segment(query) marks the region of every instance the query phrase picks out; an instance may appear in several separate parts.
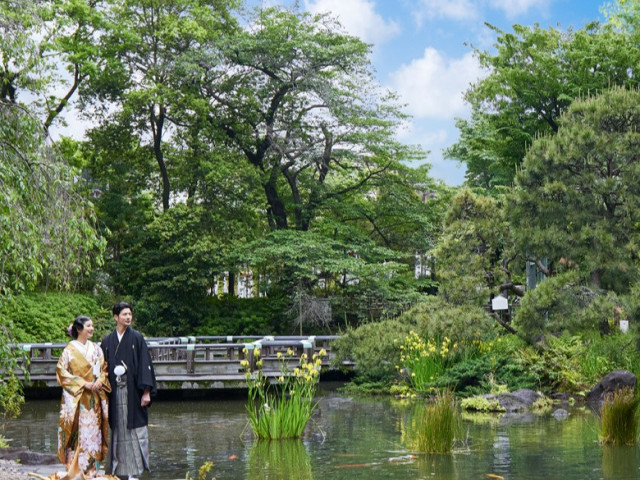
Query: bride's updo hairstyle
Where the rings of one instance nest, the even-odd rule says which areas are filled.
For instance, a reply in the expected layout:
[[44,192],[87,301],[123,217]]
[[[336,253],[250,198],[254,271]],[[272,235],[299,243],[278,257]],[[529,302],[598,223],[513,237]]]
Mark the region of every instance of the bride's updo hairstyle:
[[91,320],[86,316],[79,316],[74,319],[74,322],[70,325],[69,332],[70,336],[74,339],[78,339],[78,332],[83,330],[86,322]]

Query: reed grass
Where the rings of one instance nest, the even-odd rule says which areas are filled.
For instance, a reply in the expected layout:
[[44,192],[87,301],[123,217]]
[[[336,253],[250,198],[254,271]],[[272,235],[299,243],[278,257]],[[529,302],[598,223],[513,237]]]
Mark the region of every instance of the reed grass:
[[636,445],[638,437],[638,407],[640,404],[640,399],[631,388],[622,388],[606,397],[600,411],[600,439],[601,443],[619,446],[624,445]]
[[433,402],[429,403],[418,411],[414,425],[414,431],[413,436],[416,449],[426,453],[438,453],[442,454],[451,452],[453,448],[455,439],[458,438],[461,431],[461,420],[456,399],[452,392],[447,391],[437,393]]

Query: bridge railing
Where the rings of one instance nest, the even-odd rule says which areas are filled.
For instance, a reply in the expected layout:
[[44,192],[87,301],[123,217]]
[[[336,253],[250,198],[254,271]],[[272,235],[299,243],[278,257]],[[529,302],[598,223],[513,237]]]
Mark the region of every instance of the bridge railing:
[[[147,338],[147,343],[154,365],[158,382],[230,381],[242,379],[245,371],[256,371],[258,358],[262,361],[261,370],[266,377],[280,376],[282,368],[291,369],[299,363],[305,354],[308,361],[323,350],[327,353],[322,358],[322,368],[328,368],[332,359],[331,344],[338,336],[207,336],[195,337]],[[55,372],[58,358],[67,343],[35,343],[33,344],[21,344],[14,347],[23,350],[25,359],[21,367],[28,373],[30,385],[56,386]],[[16,372],[22,379],[26,377],[21,370]],[[246,367],[241,364],[243,360],[247,361]]]

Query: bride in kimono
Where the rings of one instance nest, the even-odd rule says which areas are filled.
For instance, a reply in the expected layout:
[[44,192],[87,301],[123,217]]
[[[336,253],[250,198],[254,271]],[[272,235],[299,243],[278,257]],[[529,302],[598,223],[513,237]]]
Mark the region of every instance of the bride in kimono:
[[59,359],[56,370],[57,380],[63,389],[60,412],[58,435],[58,457],[66,468],[66,472],[57,472],[48,477],[29,473],[34,477],[46,480],[118,480],[117,477],[98,473],[99,463],[105,459],[108,448],[108,393],[111,389],[106,374],[106,367],[102,350],[99,345],[88,340],[93,336],[94,328],[91,319],[85,316],[78,316],[70,327],[69,332],[73,338],[64,349]]

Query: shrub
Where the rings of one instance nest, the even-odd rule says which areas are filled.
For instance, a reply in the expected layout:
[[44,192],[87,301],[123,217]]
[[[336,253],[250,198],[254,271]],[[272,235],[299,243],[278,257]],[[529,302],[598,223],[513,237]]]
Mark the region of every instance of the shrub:
[[410,332],[411,326],[395,320],[388,320],[380,322],[366,324],[355,329],[351,329],[346,332],[338,339],[332,342],[332,351],[335,355],[333,360],[334,366],[340,366],[344,361],[351,360],[355,362],[356,368],[356,376],[355,381],[359,383],[378,383],[384,387],[389,385],[396,375],[396,367],[400,362],[400,350],[398,346]]
[[601,430],[600,439],[602,443],[617,445],[635,445],[637,441],[637,415],[640,399],[631,389],[623,388],[606,397],[600,411],[601,423]]
[[540,384],[539,376],[529,368],[520,357],[520,352],[531,348],[526,342],[514,335],[507,335],[488,342],[473,342],[474,349],[468,348],[464,350],[464,357],[447,369],[437,381],[436,386],[440,388],[447,388],[455,390],[457,394],[465,397],[495,391],[497,386],[501,385],[512,391],[522,388],[538,389]]
[[450,304],[441,298],[433,296],[428,296],[420,303],[398,317],[399,322],[417,325],[416,329],[423,338],[441,338],[448,337],[454,342],[470,344],[474,340],[487,340],[495,337],[498,333],[495,322],[482,307],[467,305],[456,305]]
[[87,315],[92,319],[96,329],[93,340],[99,342],[104,335],[115,327],[109,308],[100,306],[95,297],[90,294],[49,292],[47,293],[32,293],[16,296],[13,301],[4,303],[0,312],[3,318],[3,323],[11,328],[16,343],[67,342],[70,338],[67,333],[67,328],[77,315]]
[[582,392],[588,387],[588,383],[581,373],[580,364],[587,347],[579,336],[571,336],[566,334],[558,337],[551,336],[545,337],[545,343],[538,348],[527,348],[520,353],[520,357],[529,370],[535,374],[540,380],[541,388],[545,391],[558,391],[574,393]]
[[594,332],[583,336],[583,340],[587,346],[579,362],[580,371],[585,380],[588,385],[592,385],[598,382],[605,375],[616,369],[623,369],[631,371],[637,374],[640,373],[640,351],[636,350],[635,340],[633,336],[629,334],[625,334],[618,331],[609,335],[601,335]]
[[581,277],[574,271],[547,278],[537,286],[535,290],[529,291],[522,300],[514,320],[514,327],[531,342],[543,334],[550,333],[567,332],[574,334],[591,330],[608,329],[608,324],[613,318],[614,311],[619,302],[615,294],[605,294],[591,289],[581,283]]

